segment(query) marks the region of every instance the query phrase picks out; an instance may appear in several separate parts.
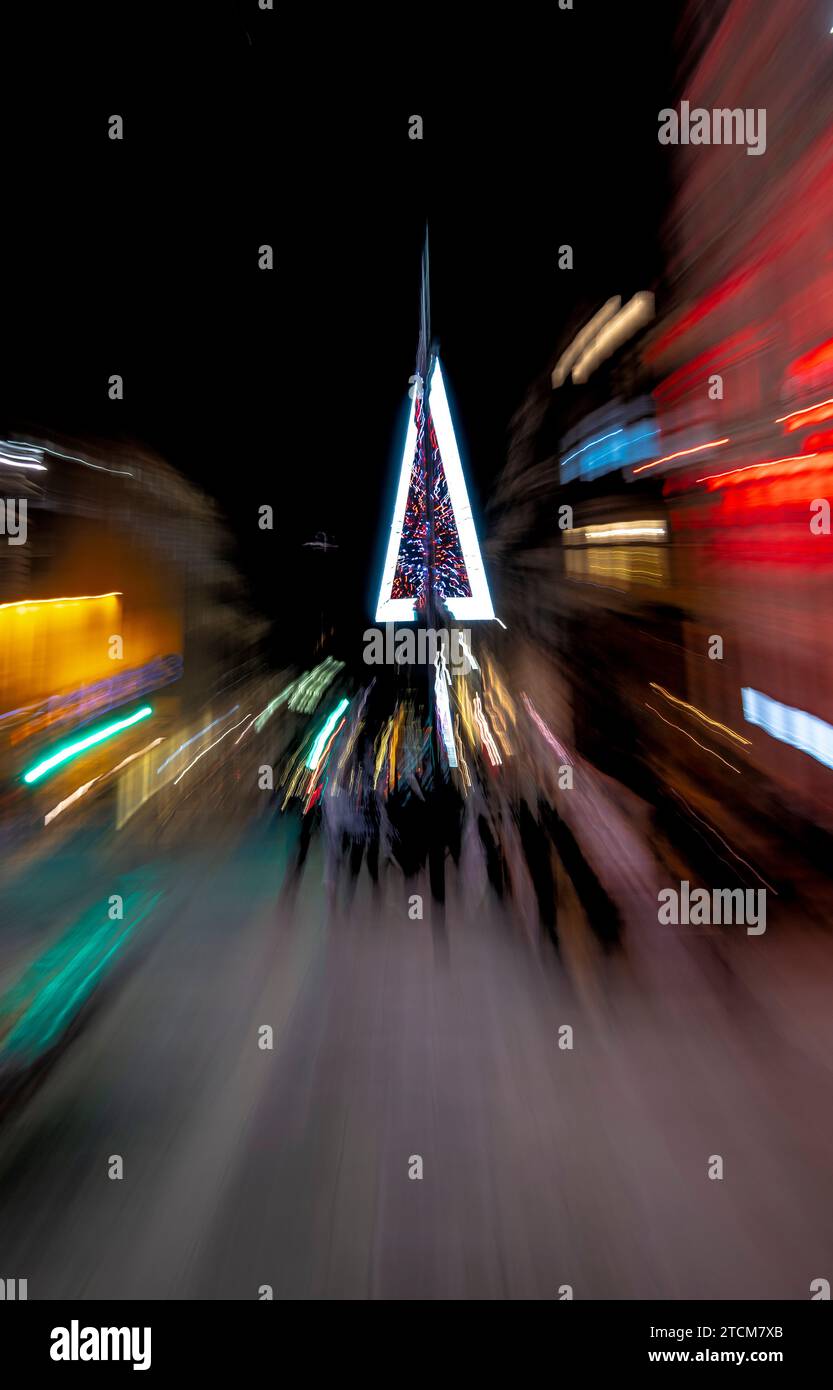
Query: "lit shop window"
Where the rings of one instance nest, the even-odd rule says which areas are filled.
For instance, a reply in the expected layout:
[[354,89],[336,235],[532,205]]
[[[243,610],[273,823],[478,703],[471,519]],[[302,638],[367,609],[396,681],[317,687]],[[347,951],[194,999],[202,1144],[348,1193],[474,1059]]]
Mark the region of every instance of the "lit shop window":
[[667,547],[660,545],[629,545],[568,546],[565,551],[565,568],[567,577],[572,580],[624,591],[640,586],[657,588],[668,587],[670,580]]
[[572,580],[625,591],[638,586],[663,587],[669,585],[668,526],[664,519],[619,519],[569,529],[563,533],[566,575]]

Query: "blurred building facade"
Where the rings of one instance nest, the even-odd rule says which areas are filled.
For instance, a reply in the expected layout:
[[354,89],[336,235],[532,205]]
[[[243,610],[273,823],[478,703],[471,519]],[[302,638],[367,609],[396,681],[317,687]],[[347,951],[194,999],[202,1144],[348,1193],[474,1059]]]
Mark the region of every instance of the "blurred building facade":
[[[680,605],[685,611],[686,686],[689,700],[751,739],[742,768],[779,799],[825,825],[833,825],[833,796],[828,765],[744,718],[742,690],[753,689],[776,703],[833,724],[833,651],[819,615],[830,593],[831,538],[811,530],[812,500],[830,496],[833,434],[828,428],[833,407],[833,43],[828,7],[813,0],[763,8],[750,0],[733,0],[700,51],[689,52],[690,71],[681,94],[695,107],[765,110],[767,142],[765,154],[750,158],[739,145],[674,147],[677,189],[668,224],[670,295],[662,317],[644,348],[643,363],[658,379],[655,395],[665,454],[727,440],[659,467],[673,521]],[[691,5],[684,32],[694,34],[702,6]],[[722,637],[722,660],[708,658],[711,635]]]
[[[143,449],[29,434],[2,445],[4,496],[26,502],[25,542],[4,546],[0,577],[0,727],[6,828],[13,838],[43,819],[44,808],[155,739],[162,739],[233,686],[255,674],[266,624],[247,611],[240,579],[226,559],[228,544],[213,503],[160,458]],[[144,701],[152,704],[154,717],[84,753],[83,762],[55,772],[41,785],[22,786],[23,773],[72,738],[80,739],[138,709]]]
[[[766,111],[766,152],[750,157],[744,145],[669,145],[675,183],[665,231],[666,265],[656,288],[656,318],[578,386],[564,380],[558,364],[599,306],[592,306],[564,333],[550,371],[533,383],[514,420],[508,460],[492,502],[491,558],[499,568],[512,616],[534,644],[557,658],[570,688],[575,746],[599,765],[649,791],[662,783],[697,813],[764,857],[769,826],[833,828],[833,651],[823,620],[830,586],[831,538],[813,519],[833,489],[833,50],[829,12],[816,0],[800,0],[788,7],[732,0],[718,8],[691,3],[681,26],[679,97],[693,108]],[[638,434],[646,453],[624,458],[621,449]]]

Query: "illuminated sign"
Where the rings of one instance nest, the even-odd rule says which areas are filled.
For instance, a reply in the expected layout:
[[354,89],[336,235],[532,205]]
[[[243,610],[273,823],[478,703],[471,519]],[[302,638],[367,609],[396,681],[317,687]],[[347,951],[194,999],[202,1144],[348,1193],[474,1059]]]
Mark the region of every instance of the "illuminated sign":
[[569,370],[583,353],[601,329],[621,308],[621,296],[617,295],[609,299],[589,322],[576,336],[568,347],[562,354],[552,374],[551,381],[554,390],[563,384]]
[[751,688],[743,688],[741,693],[744,715],[747,721],[761,728],[773,738],[808,754],[828,768],[833,768],[833,726],[819,718],[804,711],[781,703]]
[[595,369],[623,344],[654,317],[654,294],[649,291],[640,291],[619,312],[605,322],[580,355],[572,370],[572,380],[576,385],[585,382]]
[[157,658],[141,667],[134,668],[68,693],[54,695],[39,704],[0,715],[0,724],[16,715],[28,715],[26,722],[14,729],[9,741],[13,746],[49,727],[70,723],[82,724],[91,718],[177,681],[182,677],[183,665],[181,656],[173,654]]
[[560,443],[560,476],[562,484],[578,479],[585,481],[654,457],[658,450],[659,428],[655,420],[653,400],[648,395],[624,402],[617,400],[585,416],[579,424],[565,434]]

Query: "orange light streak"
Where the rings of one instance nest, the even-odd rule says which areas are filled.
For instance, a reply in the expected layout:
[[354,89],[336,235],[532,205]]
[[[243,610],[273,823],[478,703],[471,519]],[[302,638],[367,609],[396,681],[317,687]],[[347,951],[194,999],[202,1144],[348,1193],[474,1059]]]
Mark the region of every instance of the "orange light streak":
[[694,481],[698,483],[710,481],[764,468],[768,468],[780,464],[803,461],[818,456],[815,454],[804,454],[806,455],[791,456],[733,469],[714,475],[708,475]]
[[694,454],[729,443],[729,438],[725,437],[696,447],[678,451],[649,463],[641,465],[633,470],[634,475],[669,461]]

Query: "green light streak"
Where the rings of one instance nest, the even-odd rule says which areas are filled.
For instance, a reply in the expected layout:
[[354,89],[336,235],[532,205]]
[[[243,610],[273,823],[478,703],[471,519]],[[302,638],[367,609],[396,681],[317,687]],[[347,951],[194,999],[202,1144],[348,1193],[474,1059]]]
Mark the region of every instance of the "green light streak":
[[0,1064],[15,1057],[25,1062],[33,1061],[58,1040],[91,993],[113,958],[124,946],[162,897],[161,892],[150,893],[142,890],[124,894],[125,919],[121,920],[102,919],[102,907],[92,909],[30,965],[15,985],[0,998]]
[[288,699],[298,684],[297,680],[293,682],[282,692],[269,703],[255,720],[255,728],[256,732],[260,732],[275,710],[287,699]]
[[343,698],[329,716],[314,742],[306,762],[306,767],[311,770],[316,769],[322,753],[328,739],[339,719],[349,705],[349,699]]
[[89,735],[64,746],[56,752],[31,768],[24,774],[23,781],[28,784],[32,784],[49,772],[83,752],[142,720],[153,713],[152,707],[145,706],[126,718],[106,725]]

